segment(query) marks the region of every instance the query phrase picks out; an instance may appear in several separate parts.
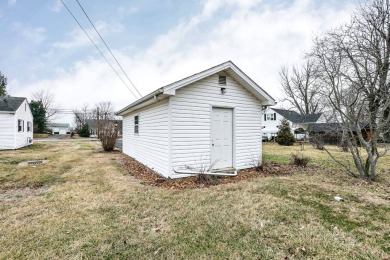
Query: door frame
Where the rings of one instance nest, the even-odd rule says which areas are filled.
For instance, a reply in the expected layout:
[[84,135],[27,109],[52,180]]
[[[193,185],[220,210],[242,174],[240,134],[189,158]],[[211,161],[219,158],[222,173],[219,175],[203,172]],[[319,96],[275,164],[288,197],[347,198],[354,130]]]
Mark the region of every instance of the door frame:
[[216,104],[214,105],[210,105],[209,109],[210,109],[210,156],[209,155],[210,161],[210,165],[212,162],[212,157],[211,159],[212,153],[211,154],[212,149],[212,141],[211,143],[212,135],[212,112],[213,108],[231,109],[232,111],[232,167],[235,168],[236,168],[236,107],[232,106],[229,106]]

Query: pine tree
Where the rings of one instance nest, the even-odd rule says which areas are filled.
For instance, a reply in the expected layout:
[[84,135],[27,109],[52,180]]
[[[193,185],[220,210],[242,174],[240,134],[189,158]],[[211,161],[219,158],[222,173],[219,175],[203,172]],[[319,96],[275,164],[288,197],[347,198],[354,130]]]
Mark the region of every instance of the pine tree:
[[7,79],[1,72],[0,70],[0,96],[5,96],[7,93],[6,89],[7,83]]
[[90,137],[90,133],[88,124],[85,123],[78,132],[79,136],[82,137]]
[[277,138],[276,140],[279,145],[287,146],[291,146],[294,144],[295,140],[295,139],[292,133],[291,134],[291,129],[289,123],[287,119],[282,119],[281,122],[281,127],[279,131],[277,133]]
[[34,132],[39,133],[44,133],[46,129],[46,111],[44,107],[43,106],[42,102],[32,100],[29,105],[30,105],[30,107],[33,117]]

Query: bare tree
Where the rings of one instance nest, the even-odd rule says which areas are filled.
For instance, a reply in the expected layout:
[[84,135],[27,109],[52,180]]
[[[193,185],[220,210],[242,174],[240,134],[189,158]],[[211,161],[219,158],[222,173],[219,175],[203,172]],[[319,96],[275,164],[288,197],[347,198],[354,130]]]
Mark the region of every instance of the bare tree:
[[85,104],[80,108],[72,110],[75,116],[76,130],[80,130],[87,122],[87,120],[95,120],[95,126],[97,130],[97,134],[99,139],[101,138],[101,133],[107,133],[103,131],[108,124],[111,123],[115,124],[115,110],[112,102],[108,101],[109,102],[100,102],[95,105],[94,108],[90,109],[89,105]]
[[376,180],[377,161],[387,152],[388,148],[378,148],[378,141],[384,133],[389,132],[390,115],[390,84],[389,80],[390,56],[390,7],[389,0],[375,0],[359,6],[350,23],[339,27],[314,40],[314,48],[309,55],[315,62],[317,73],[322,86],[322,90],[329,103],[336,113],[342,129],[345,142],[351,152],[356,170],[343,164],[351,175]]
[[108,123],[115,119],[115,110],[113,105],[112,102],[108,101],[106,102],[100,102],[96,104],[94,109],[93,111],[95,122],[95,126],[96,124],[98,138],[100,139],[101,135],[101,131],[100,130],[105,127]]
[[114,105],[109,101],[107,102],[101,102],[95,105],[94,114],[96,122],[95,124],[97,128],[97,134],[102,143],[102,146],[105,151],[112,151],[115,147],[116,142],[118,137],[119,128],[117,121],[115,120]]
[[287,66],[283,66],[279,71],[279,76],[283,91],[285,95],[285,100],[292,104],[294,108],[298,109],[301,114],[313,114],[322,112],[324,109],[324,104],[321,100],[321,97],[318,88],[317,77],[317,73],[316,68],[312,60],[308,59],[304,65],[298,66],[296,65],[292,66],[291,72]]
[[47,89],[46,90],[42,90],[38,91],[32,93],[33,98],[32,99],[36,101],[41,102],[46,112],[46,122],[49,122],[55,119],[58,114],[58,108],[59,110],[58,104],[55,104],[55,95]]
[[73,112],[75,117],[75,121],[76,125],[75,130],[78,131],[86,124],[86,120],[88,119],[92,119],[94,118],[94,114],[93,111],[89,110],[87,104],[85,104],[79,109],[74,109]]
[[101,127],[100,132],[100,139],[102,143],[102,146],[105,151],[113,151],[118,137],[118,125],[115,121],[111,120],[105,120]]

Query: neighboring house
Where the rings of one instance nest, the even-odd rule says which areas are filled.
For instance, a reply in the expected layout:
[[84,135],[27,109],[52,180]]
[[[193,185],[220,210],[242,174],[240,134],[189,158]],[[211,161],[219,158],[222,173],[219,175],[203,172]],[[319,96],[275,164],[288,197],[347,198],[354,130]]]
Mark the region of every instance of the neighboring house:
[[[87,123],[89,128],[91,138],[92,137],[97,137],[98,131],[97,124],[97,120],[95,119],[87,119],[86,121],[86,125]],[[121,136],[122,134],[122,128],[123,128],[122,124],[122,120],[120,119],[116,120],[107,120],[115,124],[117,124],[118,130],[118,135]]]
[[57,134],[61,135],[70,134],[71,131],[70,126],[68,123],[51,123],[47,125],[47,129],[51,130],[52,134]]
[[30,107],[26,98],[22,97],[1,96],[0,99],[0,150],[13,149],[17,149],[29,145],[33,143],[33,116],[31,112]]
[[[317,139],[319,141],[325,144],[329,144],[340,145],[342,141],[343,133],[343,129],[341,123],[319,123],[315,124],[309,124],[307,130],[308,133],[311,140]],[[360,131],[364,139],[368,142],[371,138],[371,134],[368,123],[359,123],[359,127],[353,131],[353,135],[357,136],[357,131]]]
[[253,163],[257,161],[261,162],[262,148],[261,132],[262,124],[262,119],[261,115],[263,106],[275,105],[275,100],[234,64],[229,61],[160,88],[136,101],[119,111],[117,115],[123,116],[123,152],[149,167],[163,176],[169,178],[176,178],[188,176],[192,173],[206,171],[209,167],[214,171],[226,172],[253,167]]
[[321,113],[317,114],[312,114],[302,115],[294,111],[274,108],[270,108],[264,112],[263,117],[263,134],[267,135],[269,139],[275,137],[278,131],[281,124],[281,119],[287,119],[290,125],[292,132],[297,139],[301,139],[305,137],[305,133],[307,128],[310,123],[320,123],[325,122],[325,118]]

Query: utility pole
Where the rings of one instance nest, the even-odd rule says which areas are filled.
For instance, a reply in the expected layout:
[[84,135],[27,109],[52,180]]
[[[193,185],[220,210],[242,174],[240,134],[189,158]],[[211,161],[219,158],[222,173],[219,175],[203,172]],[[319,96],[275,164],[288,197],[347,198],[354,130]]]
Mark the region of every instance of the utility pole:
[[97,135],[98,139],[100,139],[100,135],[99,130],[100,126],[99,117],[100,117],[99,114],[99,107],[97,107],[97,123],[96,127],[97,131]]

